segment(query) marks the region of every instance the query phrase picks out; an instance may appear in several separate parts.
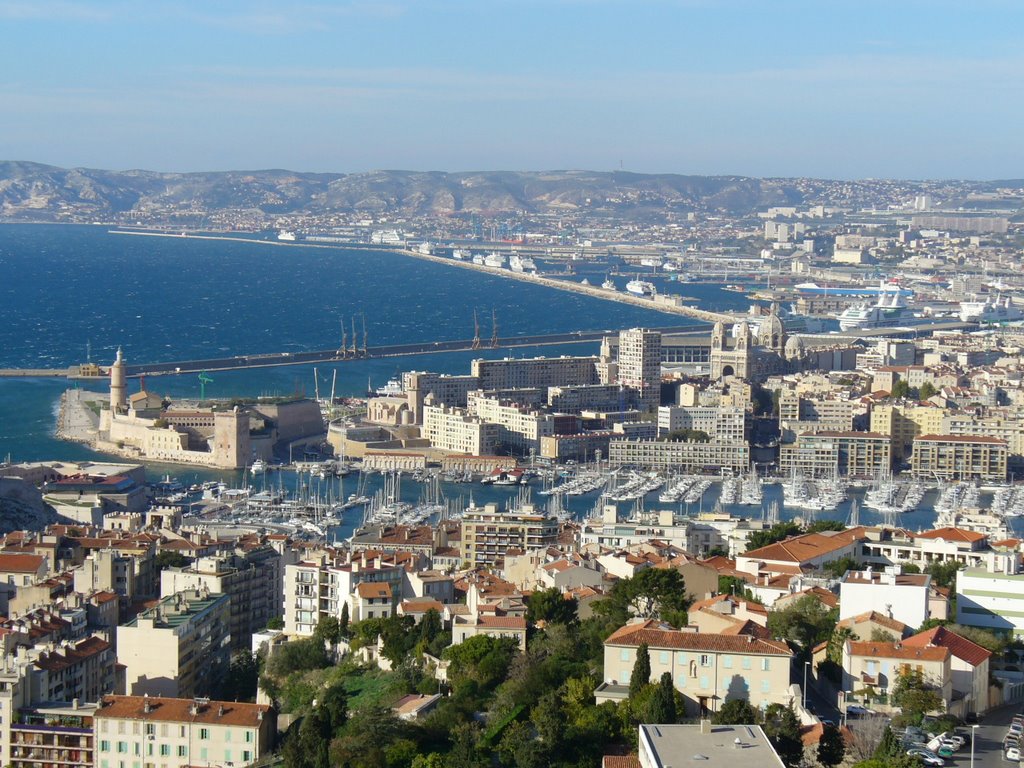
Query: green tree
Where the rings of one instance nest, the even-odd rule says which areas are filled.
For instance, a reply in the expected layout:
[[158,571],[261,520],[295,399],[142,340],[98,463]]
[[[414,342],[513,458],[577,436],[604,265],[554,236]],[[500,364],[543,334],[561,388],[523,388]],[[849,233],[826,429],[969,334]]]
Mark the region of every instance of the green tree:
[[536,623],[542,621],[548,623],[570,624],[576,621],[577,615],[577,602],[575,598],[567,599],[558,588],[553,587],[549,589],[535,591],[528,599],[526,617],[529,622]]
[[928,400],[939,392],[931,382],[923,382],[919,389],[919,400]]
[[839,729],[833,725],[827,724],[823,726],[823,731],[817,747],[816,756],[819,763],[826,768],[832,768],[842,763],[846,753],[844,741]]
[[756,724],[758,720],[758,710],[753,707],[747,699],[736,698],[725,701],[711,719],[717,724],[737,725],[742,724]]
[[832,531],[841,532],[846,529],[844,522],[839,520],[816,520],[806,527],[806,532],[810,533],[821,532],[828,532]]
[[646,643],[641,643],[638,648],[636,658],[630,679],[629,688],[629,692],[630,698],[634,698],[650,681],[651,673],[651,667],[648,647]]
[[280,617],[276,616],[271,618],[267,622],[266,628],[273,630],[284,630],[284,620]]
[[767,627],[774,637],[795,643],[806,651],[818,643],[829,638],[834,628],[837,618],[837,611],[826,607],[822,602],[812,595],[807,595],[790,603],[783,609],[769,612]]
[[660,619],[679,626],[685,624],[686,609],[689,602],[686,595],[685,582],[680,572],[674,569],[648,568],[629,578],[620,580],[615,583],[608,598],[595,604],[594,610],[617,628],[625,624],[631,616]]
[[349,627],[350,617],[348,603],[343,603],[341,614],[339,620],[339,637],[349,637]]
[[702,430],[688,429],[680,429],[669,432],[659,440],[669,442],[709,442],[710,440],[708,433]]
[[269,674],[277,678],[283,678],[297,671],[305,671],[327,667],[330,663],[325,650],[323,643],[313,638],[294,640],[278,645],[270,656],[266,664],[266,669]]
[[908,382],[905,380],[899,380],[894,384],[890,393],[890,398],[897,399],[907,398],[910,393],[910,388]]
[[330,615],[324,615],[319,620],[314,630],[313,636],[324,643],[336,644],[340,636],[338,619]]
[[257,693],[259,674],[259,665],[255,656],[248,651],[242,651],[234,655],[219,695],[226,701],[254,701]]
[[177,551],[173,550],[163,550],[158,552],[154,559],[154,564],[158,572],[171,567],[178,568],[185,567],[192,563],[192,559]]
[[845,556],[838,559],[824,563],[822,567],[823,571],[834,578],[841,578],[848,570],[856,570],[860,568],[860,563],[855,559],[849,556]]
[[802,533],[802,530],[799,525],[792,521],[786,521],[775,524],[769,530],[755,531],[748,538],[747,552],[752,551]]
[[508,638],[496,638],[479,635],[469,638],[463,642],[445,649],[443,657],[451,662],[448,674],[453,687],[457,689],[471,682],[482,690],[492,690],[505,678],[512,660],[519,648],[515,640]]
[[957,573],[963,565],[954,561],[942,562],[936,561],[928,565],[925,570],[932,578],[932,583],[938,586],[950,589],[955,589],[956,579]]
[[783,763],[789,768],[799,768],[803,755],[803,746],[800,733],[799,721],[792,707],[779,704],[771,704],[765,711],[763,728]]
[[728,575],[720,575],[718,578],[718,593],[723,595],[728,594],[733,594],[755,602],[761,602],[754,598],[751,592],[748,588],[748,582],[740,577]]
[[911,723],[918,723],[924,714],[941,710],[943,706],[943,700],[939,692],[926,679],[921,670],[907,667],[899,673],[891,691],[890,700],[893,705],[901,708],[904,721]]
[[651,700],[650,717],[649,722],[655,724],[673,724],[677,722],[677,714],[675,698],[676,694],[672,679],[671,673],[665,672],[661,677],[656,687],[656,691]]

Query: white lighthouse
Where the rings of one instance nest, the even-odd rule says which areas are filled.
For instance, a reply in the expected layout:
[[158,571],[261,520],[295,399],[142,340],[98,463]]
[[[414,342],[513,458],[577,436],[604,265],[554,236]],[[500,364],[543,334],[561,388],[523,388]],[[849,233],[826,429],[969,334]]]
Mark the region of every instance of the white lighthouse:
[[121,413],[125,412],[127,405],[126,380],[124,362],[122,351],[119,346],[117,352],[115,361],[110,369],[110,408],[113,413]]

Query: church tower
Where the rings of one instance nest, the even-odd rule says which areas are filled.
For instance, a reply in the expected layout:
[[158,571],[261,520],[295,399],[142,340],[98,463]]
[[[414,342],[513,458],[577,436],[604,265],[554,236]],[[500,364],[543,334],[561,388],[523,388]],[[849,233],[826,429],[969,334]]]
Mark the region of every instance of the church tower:
[[124,413],[127,407],[126,376],[122,349],[118,347],[116,358],[110,369],[110,409],[112,413]]

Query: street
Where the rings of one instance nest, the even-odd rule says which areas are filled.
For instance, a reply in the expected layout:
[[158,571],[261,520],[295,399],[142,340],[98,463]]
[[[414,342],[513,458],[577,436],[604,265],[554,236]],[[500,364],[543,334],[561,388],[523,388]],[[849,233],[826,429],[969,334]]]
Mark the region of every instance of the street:
[[[983,716],[979,725],[975,732],[974,759],[975,768],[1005,768],[1018,764],[1007,762],[1003,757],[1002,742],[1013,715],[1024,708],[1024,704],[1015,703],[990,712]],[[947,765],[954,765],[960,768],[970,768],[971,762],[970,746],[965,746],[954,758],[947,760]]]

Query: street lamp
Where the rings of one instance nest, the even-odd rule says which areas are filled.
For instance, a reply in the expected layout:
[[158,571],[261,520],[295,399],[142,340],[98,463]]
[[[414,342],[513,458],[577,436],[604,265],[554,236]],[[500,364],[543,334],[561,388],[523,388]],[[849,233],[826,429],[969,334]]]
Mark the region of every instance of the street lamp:
[[804,665],[803,697],[802,705],[804,710],[806,711],[807,701],[807,678],[808,670],[810,662],[805,660]]
[[971,725],[971,749],[970,768],[974,768],[974,763],[975,743],[979,726],[978,724]]

